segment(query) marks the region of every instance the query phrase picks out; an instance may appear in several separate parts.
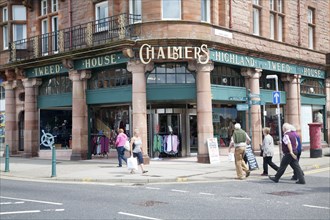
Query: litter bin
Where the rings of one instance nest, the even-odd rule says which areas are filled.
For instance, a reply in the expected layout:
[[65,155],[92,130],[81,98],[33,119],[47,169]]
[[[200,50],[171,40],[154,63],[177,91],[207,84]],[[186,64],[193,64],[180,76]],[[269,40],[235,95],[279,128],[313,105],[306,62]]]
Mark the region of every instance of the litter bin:
[[322,124],[320,123],[308,123],[309,127],[310,143],[310,158],[315,158],[322,157],[321,137],[321,130]]

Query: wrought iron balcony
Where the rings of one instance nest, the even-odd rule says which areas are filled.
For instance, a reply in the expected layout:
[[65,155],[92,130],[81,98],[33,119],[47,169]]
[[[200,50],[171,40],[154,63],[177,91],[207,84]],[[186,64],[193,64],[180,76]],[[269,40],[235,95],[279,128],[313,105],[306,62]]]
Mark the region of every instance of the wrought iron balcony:
[[87,23],[60,30],[55,32],[40,35],[24,39],[9,43],[10,57],[10,62],[26,60],[47,56],[89,47],[100,45],[118,40],[136,38],[134,27],[135,27],[134,23],[141,21],[141,15],[125,14],[113,16]]

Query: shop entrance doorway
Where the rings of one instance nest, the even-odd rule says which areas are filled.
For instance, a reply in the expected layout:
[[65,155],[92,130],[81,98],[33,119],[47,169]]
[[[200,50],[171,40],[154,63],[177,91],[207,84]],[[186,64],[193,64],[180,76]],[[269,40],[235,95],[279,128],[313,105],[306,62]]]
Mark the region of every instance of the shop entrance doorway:
[[25,121],[24,116],[24,111],[22,111],[19,115],[19,122],[18,126],[19,130],[19,143],[18,150],[20,151],[24,151],[24,119]]
[[198,144],[197,121],[197,116],[195,115],[191,115],[189,116],[190,132],[190,155],[197,155],[198,151]]

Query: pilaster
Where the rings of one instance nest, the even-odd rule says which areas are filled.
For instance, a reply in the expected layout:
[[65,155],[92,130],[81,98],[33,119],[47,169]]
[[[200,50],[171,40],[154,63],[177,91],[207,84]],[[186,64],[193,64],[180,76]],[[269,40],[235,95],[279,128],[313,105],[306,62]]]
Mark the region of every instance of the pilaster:
[[197,104],[197,121],[198,143],[198,154],[197,158],[199,163],[209,163],[209,155],[207,145],[207,139],[214,137],[213,129],[212,114],[212,100],[211,87],[210,74],[214,67],[213,63],[203,64],[198,63],[194,61],[189,62],[188,68],[193,71],[196,71],[196,82]]
[[71,160],[83,160],[87,159],[88,151],[88,116],[86,98],[85,92],[87,85],[87,81],[91,76],[90,71],[86,70],[76,71],[78,70],[73,70],[69,72],[69,77],[72,82],[72,151]]

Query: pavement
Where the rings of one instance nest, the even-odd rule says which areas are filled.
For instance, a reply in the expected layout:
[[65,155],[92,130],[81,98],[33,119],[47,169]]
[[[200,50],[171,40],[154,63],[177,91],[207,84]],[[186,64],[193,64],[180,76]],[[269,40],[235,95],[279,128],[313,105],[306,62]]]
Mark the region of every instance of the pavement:
[[[2,156],[0,158],[1,165],[0,170],[1,179],[12,179],[36,181],[67,182],[78,182],[111,183],[142,184],[150,183],[183,182],[189,182],[232,181],[241,181],[236,179],[235,163],[228,160],[228,148],[220,148],[220,163],[214,164],[205,164],[197,163],[197,156],[190,157],[164,158],[161,160],[150,160],[150,164],[144,166],[148,172],[143,175],[140,169],[134,174],[130,174],[126,166],[121,167],[117,167],[118,163],[117,158],[111,158],[101,157],[90,160],[77,161],[57,160],[56,167],[56,176],[52,177],[52,163],[51,159],[9,157],[9,172],[5,172],[5,158]],[[323,156],[318,158],[310,158],[310,154],[309,150],[303,151],[299,163],[307,176],[309,171],[318,170],[316,169],[330,170],[330,147],[322,148]],[[257,161],[259,166],[259,170],[253,170],[247,180],[254,179],[267,179],[267,176],[259,176],[262,172],[262,157],[256,156]],[[289,179],[292,174],[292,168],[288,167],[283,177]],[[279,152],[275,149],[275,154],[272,161],[279,165]],[[276,172],[269,167],[269,175],[274,175]],[[0,151],[0,155],[4,154]]]

